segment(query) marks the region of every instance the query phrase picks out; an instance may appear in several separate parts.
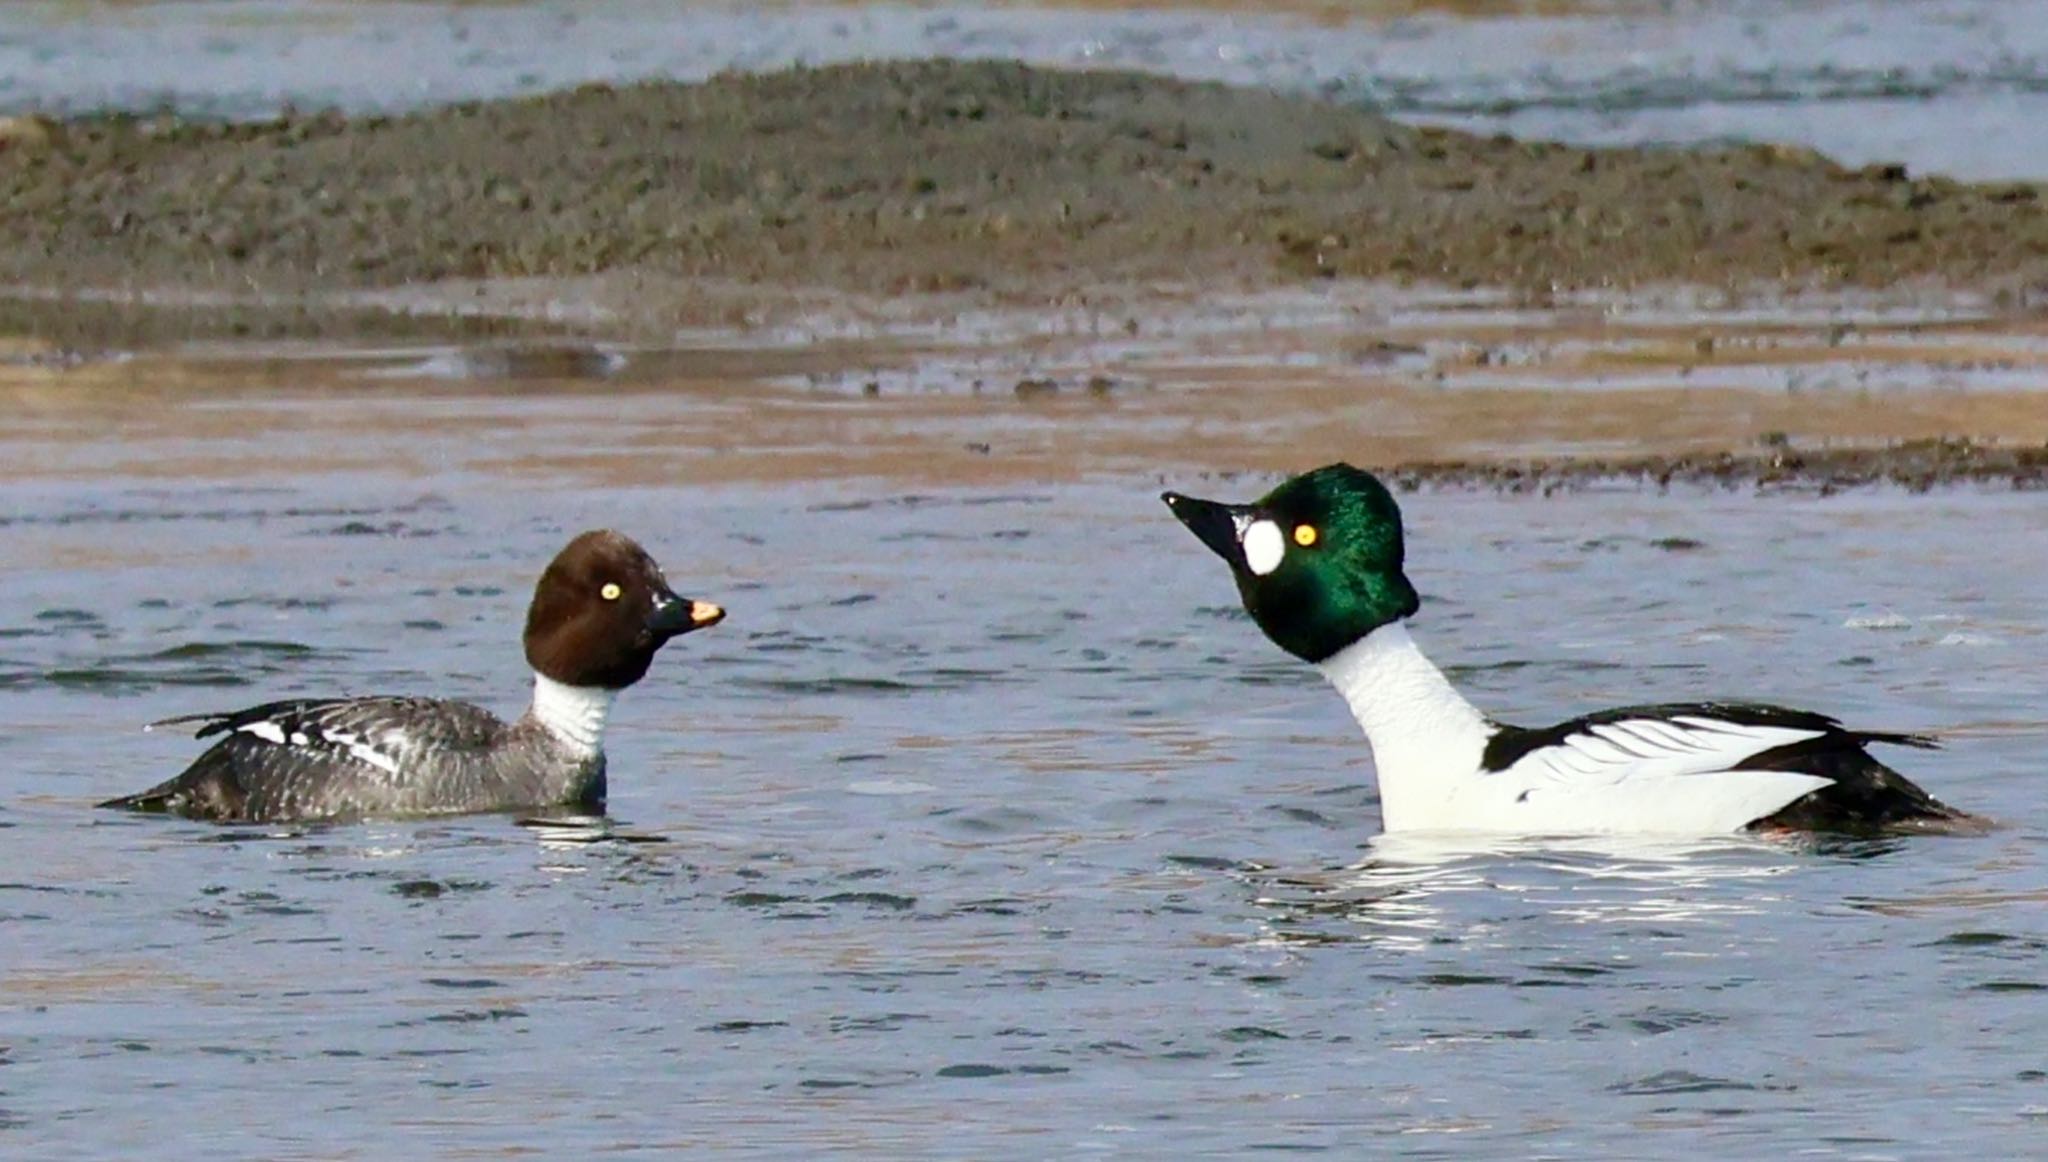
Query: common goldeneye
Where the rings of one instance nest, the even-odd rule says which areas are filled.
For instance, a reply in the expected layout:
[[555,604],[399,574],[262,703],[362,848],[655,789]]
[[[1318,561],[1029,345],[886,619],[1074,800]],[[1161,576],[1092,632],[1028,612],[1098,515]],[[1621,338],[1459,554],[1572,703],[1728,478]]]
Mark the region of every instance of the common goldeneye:
[[533,700],[523,716],[511,723],[467,702],[415,697],[373,697],[276,701],[234,712],[177,717],[151,726],[199,723],[195,737],[222,736],[180,775],[148,790],[99,804],[224,821],[276,822],[602,805],[606,791],[603,733],[616,694],[644,677],[656,652],[672,638],[718,623],[725,615],[720,606],[676,596],[654,559],[630,537],[598,529],[576,536],[548,565],[536,587],[524,631],[525,656],[535,672]]
[[1754,703],[1710,702],[1634,706],[1598,712],[1540,730],[1493,722],[1468,702],[1415,646],[1404,623],[1421,604],[1403,569],[1403,531],[1398,505],[1377,477],[1345,464],[1334,464],[1290,479],[1252,504],[1229,505],[1168,492],[1162,498],[1182,522],[1230,566],[1246,609],[1273,643],[1316,666],[1347,700],[1373,751],[1386,831],[1476,831],[1530,835],[1609,833],[1707,833],[1779,829],[1875,832],[1958,829],[1983,822],[1940,802],[1866,752],[1871,742],[1933,748],[1935,740],[1921,735],[1851,731],[1825,715]]

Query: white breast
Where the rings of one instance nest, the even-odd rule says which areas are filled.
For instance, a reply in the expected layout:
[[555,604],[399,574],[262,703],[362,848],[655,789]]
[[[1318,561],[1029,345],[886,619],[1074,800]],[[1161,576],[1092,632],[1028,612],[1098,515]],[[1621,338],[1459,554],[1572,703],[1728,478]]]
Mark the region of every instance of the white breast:
[[571,686],[536,673],[532,713],[555,737],[585,756],[594,756],[602,752],[604,732],[616,695],[615,691],[598,688]]

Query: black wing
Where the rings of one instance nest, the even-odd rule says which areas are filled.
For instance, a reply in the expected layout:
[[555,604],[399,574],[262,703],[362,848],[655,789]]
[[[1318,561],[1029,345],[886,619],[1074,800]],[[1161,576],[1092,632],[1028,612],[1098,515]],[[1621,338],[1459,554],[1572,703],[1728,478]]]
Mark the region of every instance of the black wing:
[[358,701],[388,705],[400,705],[423,700],[373,698],[369,699],[304,699],[275,701],[231,712],[209,712],[165,718],[148,723],[144,730],[199,723],[192,736],[201,739],[263,722],[303,726],[316,721],[325,713]]

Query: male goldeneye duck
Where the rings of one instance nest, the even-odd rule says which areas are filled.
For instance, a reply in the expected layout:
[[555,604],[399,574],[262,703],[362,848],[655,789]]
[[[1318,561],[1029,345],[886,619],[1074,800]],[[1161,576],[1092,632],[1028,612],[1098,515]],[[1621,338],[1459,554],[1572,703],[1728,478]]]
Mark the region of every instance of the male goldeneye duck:
[[148,790],[99,804],[224,821],[276,822],[566,807],[601,809],[606,791],[603,733],[615,695],[646,675],[656,651],[676,636],[716,624],[725,616],[719,606],[676,596],[654,559],[630,537],[599,529],[578,535],[548,565],[536,587],[524,631],[525,655],[535,673],[533,698],[524,715],[511,723],[465,702],[415,697],[380,697],[277,701],[234,712],[182,716],[152,726],[199,722],[195,737],[222,736],[180,775]]
[[1536,835],[1611,833],[1708,833],[1787,829],[1871,833],[1975,827],[1983,822],[1946,805],[1866,752],[1872,742],[1931,748],[1936,742],[1921,735],[1854,731],[1821,714],[1752,703],[1712,702],[1633,706],[1594,713],[1540,730],[1493,722],[1468,702],[1415,646],[1405,624],[1421,602],[1403,571],[1403,533],[1398,504],[1377,477],[1345,464],[1335,464],[1292,478],[1252,504],[1229,505],[1168,492],[1162,497],[1182,523],[1230,565],[1246,609],[1274,644],[1316,666],[1346,699],[1373,751],[1386,831],[1474,831]]

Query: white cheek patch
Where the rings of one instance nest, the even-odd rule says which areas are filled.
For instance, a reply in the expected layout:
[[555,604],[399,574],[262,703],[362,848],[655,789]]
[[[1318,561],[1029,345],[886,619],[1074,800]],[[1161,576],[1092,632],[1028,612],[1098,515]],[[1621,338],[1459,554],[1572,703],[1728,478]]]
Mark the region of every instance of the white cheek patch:
[[1285,539],[1277,524],[1269,520],[1260,520],[1252,523],[1243,531],[1240,541],[1247,567],[1256,575],[1265,576],[1277,569],[1285,555]]

